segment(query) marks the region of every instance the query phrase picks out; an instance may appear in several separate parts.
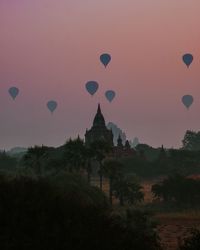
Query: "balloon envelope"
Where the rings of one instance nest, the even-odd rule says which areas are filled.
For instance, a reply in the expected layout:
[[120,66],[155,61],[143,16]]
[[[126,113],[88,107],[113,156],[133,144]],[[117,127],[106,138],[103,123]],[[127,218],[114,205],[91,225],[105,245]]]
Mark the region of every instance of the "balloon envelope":
[[183,55],[183,62],[187,65],[185,66],[189,67],[193,60],[193,55],[188,53],[188,54]]
[[114,91],[113,90],[109,90],[105,92],[105,95],[108,101],[111,102],[112,102],[112,101],[115,97],[116,95]]
[[97,82],[93,81],[90,81],[86,83],[86,89],[88,92],[89,93],[92,95],[94,95],[98,89],[99,85]]
[[192,105],[193,101],[194,101],[193,96],[189,95],[184,95],[182,98],[182,103],[186,106],[184,107],[188,108]]
[[48,100],[47,105],[48,109],[53,113],[57,107],[57,102],[53,100],[49,101]]
[[111,56],[109,54],[105,53],[106,54],[102,54],[100,57],[100,60],[105,67],[108,65],[111,60]]
[[19,93],[19,89],[16,87],[11,87],[10,89],[9,87],[9,91],[8,89],[10,96],[14,99],[15,99]]

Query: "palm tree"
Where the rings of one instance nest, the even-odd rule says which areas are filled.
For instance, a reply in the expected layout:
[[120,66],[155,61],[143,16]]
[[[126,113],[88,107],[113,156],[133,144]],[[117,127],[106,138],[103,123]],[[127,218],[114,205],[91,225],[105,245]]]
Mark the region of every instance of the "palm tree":
[[69,166],[69,171],[72,172],[74,171],[72,170],[79,171],[81,167],[84,167],[86,160],[86,152],[83,140],[79,138],[79,136],[74,140],[69,139],[64,146],[65,147],[64,151],[64,155],[65,159]]
[[44,159],[48,152],[49,148],[45,146],[41,145],[43,146],[37,146],[28,148],[28,149],[26,153],[23,158],[23,162],[25,166],[32,168],[38,176],[40,176],[42,172],[42,164],[44,161]]
[[112,204],[113,190],[113,181],[117,179],[121,175],[123,167],[123,164],[120,162],[114,159],[109,159],[104,161],[102,172],[103,170],[103,175],[109,179],[109,199],[111,204]]
[[123,206],[125,202],[126,202],[132,205],[143,200],[144,196],[143,192],[141,190],[142,188],[136,179],[135,176],[126,176],[122,174],[120,174],[113,182],[113,192],[117,199],[118,198],[120,201],[120,205]]
[[91,162],[94,157],[94,151],[90,146],[86,146],[85,148],[85,152],[86,162],[85,167],[87,174],[87,178],[89,185],[91,181],[92,168],[92,164]]
[[103,167],[103,161],[111,150],[112,149],[110,144],[109,144],[103,140],[97,140],[92,143],[91,144],[90,146],[93,152],[94,158],[99,164],[99,174],[100,180],[99,178],[100,184],[100,189],[102,190],[103,173],[102,171]]

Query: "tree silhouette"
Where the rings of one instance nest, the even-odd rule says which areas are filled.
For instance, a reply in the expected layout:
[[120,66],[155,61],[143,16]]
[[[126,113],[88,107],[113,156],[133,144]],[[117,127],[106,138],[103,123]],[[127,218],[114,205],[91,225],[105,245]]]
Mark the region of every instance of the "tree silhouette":
[[97,140],[92,143],[91,144],[90,146],[93,152],[94,158],[99,164],[99,174],[100,180],[99,178],[100,186],[101,191],[102,189],[103,173],[102,168],[103,170],[103,161],[109,153],[110,153],[112,149],[111,145],[107,143],[103,140]]
[[92,160],[95,156],[93,148],[90,146],[85,146],[85,150],[86,162],[85,167],[87,174],[87,178],[89,185],[91,181],[92,167]]
[[126,176],[122,174],[121,173],[113,182],[113,192],[117,199],[118,198],[120,202],[121,207],[122,206],[123,206],[125,202],[132,205],[143,200],[144,196],[143,192],[141,191],[142,187],[139,184],[135,177],[136,176]]
[[34,179],[29,177],[7,178],[0,177],[0,246],[2,250],[45,250],[66,250],[64,249],[77,250],[85,249],[90,250],[127,250],[134,249],[149,250],[160,250],[159,243],[153,226],[147,216],[141,212],[128,212],[126,217],[122,214],[114,214],[109,205],[103,193],[97,188],[89,186],[86,182],[76,175],[67,173],[49,177]]
[[25,166],[28,167],[32,168],[36,174],[36,175],[41,176],[42,172],[42,167],[44,160],[44,159],[48,152],[49,148],[45,146],[41,145],[43,146],[37,146],[28,148],[28,149],[25,155],[24,156],[22,161]]
[[85,164],[86,160],[86,153],[84,144],[83,140],[79,138],[79,136],[74,140],[69,139],[65,144],[64,147],[64,157],[69,168],[69,172],[78,171],[79,171],[81,167],[83,168]]
[[185,134],[184,139],[182,141],[183,145],[183,149],[190,150],[200,151],[200,130],[199,132],[195,132],[193,131],[187,130]]
[[113,190],[113,181],[115,181],[119,177],[123,170],[123,164],[118,161],[114,159],[109,159],[104,161],[102,169],[103,175],[109,179],[109,199],[111,204],[112,204]]

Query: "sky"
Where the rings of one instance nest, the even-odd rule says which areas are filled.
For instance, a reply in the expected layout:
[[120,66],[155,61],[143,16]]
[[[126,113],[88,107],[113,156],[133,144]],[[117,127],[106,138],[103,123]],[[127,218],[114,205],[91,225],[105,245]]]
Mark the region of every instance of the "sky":
[[[181,141],[186,130],[200,130],[200,34],[199,26],[200,22],[200,0],[68,0],[0,0],[0,149],[7,149],[17,146],[30,146],[44,144],[50,146],[58,146],[62,144],[69,138],[79,135],[84,138],[85,129],[91,127],[98,103],[100,103],[106,122],[114,122],[124,131],[130,140],[138,136],[140,143],[146,143],[154,147],[164,146],[177,148],[181,146]],[[97,81],[99,85],[99,91],[91,97],[85,88],[85,83],[91,80]],[[181,102],[182,96],[188,94],[193,95],[194,100],[193,104],[188,111]],[[105,70],[98,57],[103,53],[108,53],[112,56],[112,60]],[[192,53],[195,59],[189,69],[183,64],[182,55],[186,53]],[[57,101],[58,106],[55,112],[51,115],[45,104],[52,99]],[[104,96],[105,90],[113,89],[117,93],[115,98],[110,104]],[[8,93],[8,89],[14,85],[21,90],[14,102]]]

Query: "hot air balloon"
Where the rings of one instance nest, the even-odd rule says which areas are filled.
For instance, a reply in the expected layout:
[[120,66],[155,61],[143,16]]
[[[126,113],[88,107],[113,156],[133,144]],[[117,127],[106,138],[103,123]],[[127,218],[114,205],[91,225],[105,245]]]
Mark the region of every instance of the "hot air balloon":
[[95,81],[91,81],[87,82],[85,86],[86,86],[86,90],[87,90],[89,94],[94,95],[98,89],[99,88],[99,84]]
[[10,95],[13,99],[14,100],[17,96],[19,93],[19,89],[16,87],[11,87],[11,89],[10,87],[8,91]]
[[188,68],[189,68],[190,65],[193,61],[193,55],[188,53],[189,54],[184,54],[182,58],[184,63],[185,63]]
[[112,101],[115,97],[116,95],[114,91],[113,90],[109,90],[105,92],[105,95],[108,101],[111,102],[112,102]]
[[107,67],[107,66],[111,60],[111,55],[110,55],[106,53],[105,53],[101,55],[100,58],[101,63],[106,67]]
[[189,108],[192,104],[194,100],[193,97],[194,96],[188,95],[184,95],[182,98],[182,102],[188,110]]
[[53,113],[57,107],[57,102],[53,100],[51,100],[47,102],[47,106],[51,113]]

